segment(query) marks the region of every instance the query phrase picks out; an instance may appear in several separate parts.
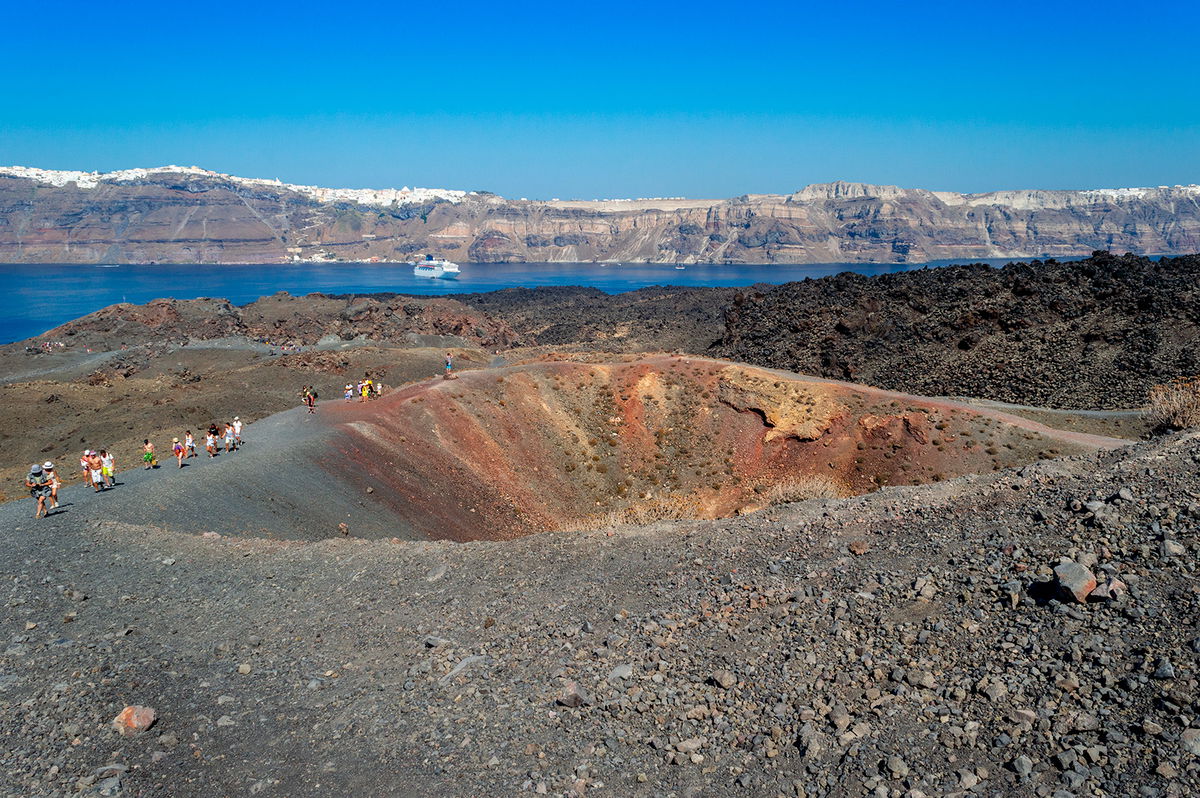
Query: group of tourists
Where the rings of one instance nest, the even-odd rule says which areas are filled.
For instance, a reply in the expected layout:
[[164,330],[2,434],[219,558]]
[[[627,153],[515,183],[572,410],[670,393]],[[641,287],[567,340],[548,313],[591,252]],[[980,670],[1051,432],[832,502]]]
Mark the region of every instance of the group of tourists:
[[[31,465],[25,484],[36,504],[35,518],[43,517],[59,507],[58,495],[62,482],[52,461]],[[88,448],[80,455],[79,468],[84,484],[90,484],[96,494],[115,487],[115,456],[107,449],[94,450]],[[205,437],[205,448],[210,458],[215,458],[223,449],[226,454],[242,447],[242,421],[236,415],[231,422],[210,424]],[[182,441],[177,437],[172,439],[171,453],[175,458],[179,468],[183,468],[185,459],[198,456],[195,438],[191,430],[187,430]],[[158,467],[157,452],[153,442],[144,438],[142,446],[143,469],[150,470]]]
[[372,378],[369,372],[364,372],[363,378],[356,383],[348,383],[344,386],[343,395],[344,401],[353,401],[357,396],[359,402],[365,402],[371,399],[377,398],[383,394],[384,386]]

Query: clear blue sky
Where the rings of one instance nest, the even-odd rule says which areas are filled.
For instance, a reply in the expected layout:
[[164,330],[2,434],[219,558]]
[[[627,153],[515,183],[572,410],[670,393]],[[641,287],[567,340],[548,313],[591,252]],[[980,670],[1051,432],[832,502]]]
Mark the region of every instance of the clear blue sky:
[[787,192],[809,183],[840,179],[962,191],[1014,188],[1087,188],[1200,182],[1200,3],[896,2],[590,3],[464,2],[312,3],[11,3],[6,10],[0,114],[0,163],[93,171],[173,163],[292,182],[351,187],[426,186],[491,190],[511,197],[730,196],[748,192]]

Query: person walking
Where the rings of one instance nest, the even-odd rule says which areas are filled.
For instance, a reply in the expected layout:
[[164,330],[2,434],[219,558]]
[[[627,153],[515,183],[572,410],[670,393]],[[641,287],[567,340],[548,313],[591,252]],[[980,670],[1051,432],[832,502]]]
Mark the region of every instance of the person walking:
[[344,401],[349,402],[353,401],[354,389],[354,384],[346,384],[344,388]]
[[115,485],[115,458],[111,453],[106,450],[100,450],[101,474],[104,480],[106,487],[110,488]]
[[444,379],[453,379],[452,371],[453,367],[453,356],[452,352],[447,352],[445,357],[444,366]]
[[46,501],[51,492],[50,481],[45,473],[43,465],[33,464],[26,478],[25,485],[30,491],[31,498],[35,499],[36,503],[35,518],[40,518],[48,515]]
[[145,470],[149,470],[157,466],[155,450],[154,446],[148,439],[144,439],[143,450],[143,460]]
[[187,454],[185,455],[189,458],[197,456],[195,440],[192,432],[189,429],[185,434],[184,444]]
[[235,450],[233,426],[230,422],[226,422],[224,430],[224,442],[225,454]]
[[43,465],[43,472],[47,477],[49,481],[50,492],[49,501],[49,509],[57,509],[59,504],[57,496],[61,483],[54,469],[54,465],[52,461],[46,461]]
[[100,456],[97,452],[93,451],[89,458],[89,468],[90,480],[95,492],[100,492],[106,487],[103,472],[103,464]]
[[216,449],[217,441],[214,427],[211,427],[206,434],[206,450],[210,457],[213,458],[217,456]]
[[181,443],[179,437],[174,437],[172,443],[172,453],[176,459],[180,470],[183,466],[183,461],[185,454],[185,446]]
[[304,401],[307,406],[309,414],[315,414],[315,408],[317,397],[316,391],[310,386],[306,386],[301,393]]
[[240,448],[242,444],[242,428],[243,424],[238,416],[235,416],[233,422],[234,440],[235,448]]

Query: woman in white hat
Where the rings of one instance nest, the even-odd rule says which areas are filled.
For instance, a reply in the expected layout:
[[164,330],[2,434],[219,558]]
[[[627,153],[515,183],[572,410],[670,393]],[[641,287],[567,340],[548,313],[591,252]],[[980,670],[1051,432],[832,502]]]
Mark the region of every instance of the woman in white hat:
[[57,509],[59,505],[57,495],[61,483],[56,472],[52,461],[46,461],[43,465],[43,472],[48,476],[50,483],[50,496],[49,509]]

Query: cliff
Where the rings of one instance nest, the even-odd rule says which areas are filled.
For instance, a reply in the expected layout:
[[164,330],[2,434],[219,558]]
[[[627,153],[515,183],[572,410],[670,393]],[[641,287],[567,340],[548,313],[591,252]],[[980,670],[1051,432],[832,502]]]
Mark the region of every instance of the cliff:
[[278,262],[291,259],[404,260],[429,252],[460,261],[613,261],[766,263],[873,262],[919,262],[942,259],[1013,258],[1081,255],[1099,249],[1146,254],[1200,252],[1200,186],[1068,191],[1010,191],[968,195],[841,182],[809,186],[791,195],[749,195],[723,200],[656,199],[573,201],[510,200],[492,194],[434,189],[368,190],[332,189],[229,176],[192,167],[135,169],[103,174],[0,167],[0,262]]

